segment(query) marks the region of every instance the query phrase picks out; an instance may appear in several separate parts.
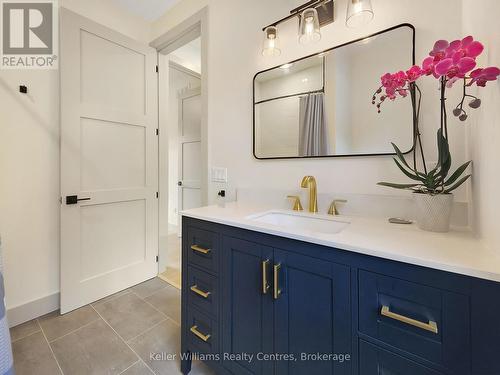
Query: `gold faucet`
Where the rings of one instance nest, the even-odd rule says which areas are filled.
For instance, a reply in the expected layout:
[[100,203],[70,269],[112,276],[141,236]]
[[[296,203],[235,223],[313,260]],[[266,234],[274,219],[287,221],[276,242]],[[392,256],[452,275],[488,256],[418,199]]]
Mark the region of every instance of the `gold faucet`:
[[300,197],[298,196],[292,195],[288,195],[287,198],[290,199],[294,199],[293,210],[298,211],[302,211],[303,209],[302,205],[300,201]]
[[337,207],[337,203],[345,203],[348,201],[346,200],[341,199],[337,199],[332,201],[328,211],[329,216],[330,215],[339,215],[339,212]]
[[304,176],[301,183],[301,187],[304,188],[309,188],[309,212],[313,212],[314,213],[318,212],[317,201],[317,186],[315,178],[312,176]]

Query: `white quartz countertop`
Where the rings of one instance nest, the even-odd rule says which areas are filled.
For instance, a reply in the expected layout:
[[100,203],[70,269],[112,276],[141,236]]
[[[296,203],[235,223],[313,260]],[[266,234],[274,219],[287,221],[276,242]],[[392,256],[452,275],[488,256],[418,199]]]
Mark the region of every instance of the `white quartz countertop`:
[[435,233],[422,231],[415,224],[409,225],[400,225],[390,224],[387,220],[349,216],[336,216],[340,220],[351,223],[348,227],[339,233],[331,234],[302,230],[292,229],[251,220],[249,216],[268,211],[274,210],[269,207],[251,205],[235,202],[226,204],[225,207],[209,206],[183,211],[181,215],[189,217],[279,236],[373,256],[480,278],[500,282],[500,256],[482,246],[480,241],[469,231],[463,231],[453,230],[448,233]]

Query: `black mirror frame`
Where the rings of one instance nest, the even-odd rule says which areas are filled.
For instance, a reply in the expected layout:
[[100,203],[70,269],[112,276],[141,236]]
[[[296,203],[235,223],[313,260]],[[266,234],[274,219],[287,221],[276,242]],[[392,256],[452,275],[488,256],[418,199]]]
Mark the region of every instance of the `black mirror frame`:
[[[258,75],[277,68],[282,65],[287,63],[284,63],[258,72],[253,76],[252,110],[253,114],[252,115],[253,122],[252,137],[253,146],[252,151],[254,158],[258,160],[271,160],[294,159],[308,159],[325,158],[348,157],[357,157],[388,156],[397,155],[394,153],[377,153],[355,154],[332,155],[314,156],[301,156],[279,157],[259,157],[256,155],[255,124],[255,81]],[[409,23],[403,23],[354,40],[353,40],[328,49],[293,60],[288,63],[293,63],[315,56],[319,54],[328,52],[381,34],[392,31],[399,28],[407,27],[411,29],[412,33],[412,65],[415,65],[415,51],[416,31],[414,26]],[[416,136],[415,132],[416,124],[414,115],[413,126],[413,145],[411,149],[403,153],[406,154],[412,152],[415,146],[415,140]],[[416,111],[414,107],[412,111]]]

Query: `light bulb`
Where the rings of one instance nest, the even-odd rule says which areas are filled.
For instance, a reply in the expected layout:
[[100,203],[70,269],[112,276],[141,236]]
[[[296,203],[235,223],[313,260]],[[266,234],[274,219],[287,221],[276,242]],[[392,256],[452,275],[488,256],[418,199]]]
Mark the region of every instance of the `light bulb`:
[[308,8],[303,11],[300,18],[299,31],[299,42],[303,44],[320,41],[321,37],[318,14],[315,8]]
[[368,23],[373,19],[374,15],[370,0],[348,0],[348,5],[346,17],[346,25],[349,27],[359,27],[364,25]]
[[262,55],[268,57],[278,56],[282,53],[279,47],[279,40],[277,32],[277,28],[274,26],[268,26],[264,31],[264,35],[262,51]]

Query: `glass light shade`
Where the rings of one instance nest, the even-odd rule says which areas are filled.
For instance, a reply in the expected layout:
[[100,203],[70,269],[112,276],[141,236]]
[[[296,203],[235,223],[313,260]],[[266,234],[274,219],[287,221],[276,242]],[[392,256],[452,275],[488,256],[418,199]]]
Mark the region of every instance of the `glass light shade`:
[[262,51],[262,55],[267,57],[278,56],[281,54],[280,45],[276,26],[268,26],[264,31],[264,37]]
[[300,18],[299,33],[299,42],[302,44],[306,44],[312,42],[320,41],[321,37],[318,14],[315,8],[308,8],[303,11]]
[[362,26],[368,23],[373,19],[374,15],[372,7],[370,0],[348,0],[348,5],[346,19],[346,25],[353,28]]

